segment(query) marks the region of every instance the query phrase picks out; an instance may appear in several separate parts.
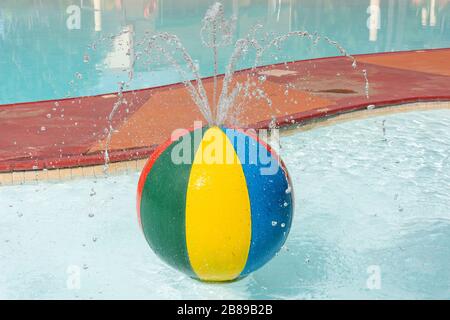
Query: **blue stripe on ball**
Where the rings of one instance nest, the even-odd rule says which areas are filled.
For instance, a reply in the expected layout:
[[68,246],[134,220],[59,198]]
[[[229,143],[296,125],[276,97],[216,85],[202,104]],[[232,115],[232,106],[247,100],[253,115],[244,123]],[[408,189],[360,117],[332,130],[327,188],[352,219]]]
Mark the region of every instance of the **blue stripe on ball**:
[[[276,157],[267,148],[252,137],[236,130],[223,128],[231,142],[242,164],[243,170],[245,176],[250,199],[252,232],[250,250],[245,267],[241,274],[243,276],[260,268],[271,259],[282,246],[286,240],[292,220],[293,206],[291,188],[288,181],[287,172],[281,166]],[[278,169],[274,174],[263,175],[261,169],[270,167],[270,163],[275,163]],[[258,152],[256,157],[250,153]]]

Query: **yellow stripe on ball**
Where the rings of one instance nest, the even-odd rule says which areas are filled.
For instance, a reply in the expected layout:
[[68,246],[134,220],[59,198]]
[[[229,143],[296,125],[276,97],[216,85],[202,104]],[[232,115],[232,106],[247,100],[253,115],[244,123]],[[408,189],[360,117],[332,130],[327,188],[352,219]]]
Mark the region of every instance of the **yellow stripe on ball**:
[[239,159],[234,150],[233,146],[223,131],[217,127],[212,127],[205,133],[195,156],[190,175],[187,189],[186,206],[186,245],[191,266],[200,279],[207,281],[224,281],[236,279],[244,269],[248,256],[251,238],[251,220],[250,203],[245,176]]

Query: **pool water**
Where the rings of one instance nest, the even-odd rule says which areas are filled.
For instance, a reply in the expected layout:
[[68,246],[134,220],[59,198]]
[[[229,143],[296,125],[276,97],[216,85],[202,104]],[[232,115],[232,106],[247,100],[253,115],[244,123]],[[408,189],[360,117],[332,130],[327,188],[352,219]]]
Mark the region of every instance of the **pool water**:
[[[167,31],[178,35],[199,66],[203,77],[213,73],[212,51],[202,47],[199,35],[202,18],[212,1],[170,0],[138,0],[134,1],[106,0],[83,1],[55,0],[25,1],[2,0],[0,6],[0,104],[117,92],[119,81],[128,81],[130,70],[135,74],[128,88],[135,89],[173,83],[180,80],[173,68],[166,64],[153,61],[154,56],[145,54],[144,47],[140,42],[146,33],[150,34]],[[264,32],[258,36],[263,39],[266,33],[281,34],[294,30],[306,30],[326,36],[337,41],[352,54],[450,47],[450,5],[448,1],[374,0],[370,1],[338,0],[318,1],[314,0],[268,1],[251,0],[243,1],[222,0],[228,15],[234,14],[238,17],[235,38],[244,37],[256,23],[264,24]],[[338,55],[337,49],[323,43],[313,46],[305,40],[294,39],[286,42],[281,51],[271,52],[264,57],[262,64],[270,64],[278,62]],[[219,72],[223,72],[232,49],[220,48],[219,57]],[[252,66],[251,56],[238,64],[239,68]]]
[[285,298],[338,299],[344,298],[393,299],[450,299],[450,142],[450,109],[399,114],[353,121],[293,134],[282,138],[281,154],[291,172],[296,198],[295,216],[288,241],[278,255],[263,268],[238,282],[223,284],[205,284],[189,278],[165,265],[149,248],[138,226],[135,209],[135,194],[139,172],[104,178],[1,187],[0,218],[0,298],[37,298],[104,299],[108,298],[227,299]]

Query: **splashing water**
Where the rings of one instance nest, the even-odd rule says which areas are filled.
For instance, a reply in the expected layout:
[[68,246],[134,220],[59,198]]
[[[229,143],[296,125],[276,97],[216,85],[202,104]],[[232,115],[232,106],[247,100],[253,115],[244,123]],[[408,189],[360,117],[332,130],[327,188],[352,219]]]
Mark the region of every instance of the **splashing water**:
[[203,45],[206,47],[212,48],[214,57],[214,64],[213,79],[214,83],[212,104],[216,109],[217,93],[218,60],[218,47],[227,46],[232,43],[232,36],[234,32],[237,18],[233,15],[230,20],[226,20],[223,7],[221,3],[216,3],[209,8],[204,17],[200,34]]
[[[219,47],[232,46],[237,17],[233,16],[226,18],[224,8],[221,3],[215,2],[207,11],[203,19],[200,34],[202,44],[207,48],[211,48],[214,59],[213,84],[212,100],[209,101],[200,73],[198,65],[183,45],[178,36],[166,32],[146,35],[143,40],[135,44],[136,47],[141,47],[144,51],[135,53],[133,61],[139,60],[144,53],[148,60],[148,64],[154,63],[157,59],[155,55],[161,57],[175,69],[196,105],[209,125],[222,125],[227,121],[236,124],[237,117],[251,99],[261,100],[269,107],[279,111],[273,104],[270,97],[261,86],[266,80],[265,76],[258,75],[258,68],[263,66],[263,58],[266,53],[273,49],[281,51],[283,43],[292,38],[302,38],[310,41],[312,46],[316,46],[321,40],[337,49],[340,54],[348,59],[354,71],[358,68],[356,59],[346,51],[344,47],[336,41],[307,31],[291,31],[283,35],[277,36],[265,34],[265,40],[258,40],[257,34],[263,29],[263,25],[259,24],[255,25],[244,38],[238,39],[234,42],[234,48],[230,57],[223,76],[222,91],[218,94],[218,65]],[[110,142],[114,130],[112,124],[113,117],[120,107],[127,103],[122,94],[126,83],[121,83],[118,94],[118,99],[114,105],[108,120],[109,125],[104,153],[105,163],[105,171],[108,167]],[[250,54],[254,54],[254,61],[243,84],[236,80],[232,88],[235,73],[241,60],[250,56]],[[369,83],[367,70],[362,68],[361,72],[364,83],[364,92],[367,99],[369,98]],[[276,127],[276,119],[272,117],[271,127]],[[289,89],[293,85],[286,85],[286,96]],[[132,80],[132,72],[130,71],[128,80]],[[234,111],[231,118],[230,110]]]
[[[228,88],[236,71],[237,61],[247,54],[250,47],[256,49],[256,57],[251,71],[255,73],[258,66],[260,66],[263,54],[273,47],[281,50],[281,44],[291,38],[296,37],[304,38],[310,40],[314,46],[323,38],[327,43],[337,48],[341,55],[350,59],[352,68],[357,69],[357,60],[345,50],[338,42],[334,41],[327,37],[321,37],[315,33],[310,33],[306,31],[292,31],[284,35],[276,37],[269,42],[266,46],[262,46],[258,41],[254,35],[258,29],[262,28],[262,25],[256,25],[246,38],[237,40],[234,52],[226,69],[221,97],[219,101],[218,122],[220,125],[225,121],[228,115],[228,111],[232,106],[240,92],[242,87],[238,82],[235,88],[228,95]],[[263,89],[257,87],[254,91],[253,96],[265,99],[269,107],[272,107],[272,102]],[[364,81],[364,89],[366,98],[369,99],[369,83],[367,70],[363,69],[362,73]]]
[[112,137],[112,135],[114,132],[113,124],[113,120],[114,116],[119,109],[121,105],[127,104],[127,100],[123,97],[123,91],[125,86],[125,82],[120,82],[119,85],[118,95],[118,99],[115,103],[111,112],[108,117],[108,123],[107,136],[105,145],[104,156],[104,167],[103,169],[104,173],[107,173],[109,166],[110,159],[109,154],[110,145]]

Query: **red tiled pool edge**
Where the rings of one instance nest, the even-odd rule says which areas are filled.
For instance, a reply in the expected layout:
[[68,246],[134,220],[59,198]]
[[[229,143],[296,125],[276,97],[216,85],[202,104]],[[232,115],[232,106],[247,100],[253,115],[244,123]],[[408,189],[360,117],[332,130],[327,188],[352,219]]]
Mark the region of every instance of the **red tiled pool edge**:
[[[340,114],[363,110],[367,109],[367,105],[374,105],[376,109],[388,106],[408,104],[417,102],[450,101],[450,89],[448,85],[450,81],[450,66],[440,66],[432,61],[437,61],[436,56],[447,57],[450,53],[450,49],[436,49],[405,52],[386,53],[356,56],[357,60],[361,59],[363,67],[369,67],[374,75],[380,70],[372,85],[382,88],[381,93],[366,100],[360,96],[342,97],[337,96],[328,99],[331,103],[325,107],[312,107],[306,110],[276,117],[279,127],[289,126],[295,123],[305,123],[322,119]],[[104,155],[102,151],[76,153],[77,148],[86,150],[95,143],[92,138],[87,139],[85,145],[76,141],[72,154],[56,156],[45,152],[46,145],[41,143],[44,151],[43,155],[26,157],[20,155],[0,158],[0,173],[10,172],[33,171],[48,169],[58,169],[82,167],[100,165],[104,164]],[[90,104],[100,110],[98,103],[103,101],[108,102],[105,98],[114,94],[104,94],[93,97],[79,97],[75,98],[5,105],[0,106],[0,131],[3,127],[2,121],[6,122],[11,119],[3,117],[1,111],[7,109],[19,112],[25,107],[33,108],[53,104],[55,101],[80,105],[77,116],[85,116],[86,109],[90,114],[87,120],[100,121],[99,128],[104,122],[104,113],[110,110],[104,108],[100,116],[91,110]],[[122,115],[115,125],[120,126],[127,122],[136,112],[139,117],[140,108],[156,93],[167,88],[180,88],[180,84],[156,88],[136,90],[124,93],[137,102],[130,114]],[[108,151],[111,163],[146,158],[152,153],[157,144],[152,145],[113,150]],[[399,93],[391,91],[399,89],[390,84],[409,78],[414,80],[418,77],[424,77],[425,81],[430,81],[434,86],[429,86],[425,83],[421,89],[423,94],[418,96],[406,91]],[[419,65],[411,65],[410,59],[398,68],[386,67],[390,57],[394,57],[399,54],[406,55],[413,60],[415,54],[432,55],[427,63],[426,59]],[[340,58],[332,57],[289,63],[296,67],[301,67],[308,63],[315,63],[319,64],[318,73],[326,76]],[[257,120],[246,126],[260,129],[268,127],[271,119]],[[376,62],[365,63],[364,58],[377,59],[378,56],[383,58],[378,66]],[[14,118],[17,124],[27,127],[20,118]],[[72,125],[68,124],[63,132],[72,132]],[[8,141],[0,141],[0,153],[2,148]],[[273,83],[283,83],[284,79],[275,79]],[[276,64],[264,68],[277,68]],[[429,64],[429,69],[434,71],[426,73]],[[19,132],[20,128],[11,127]],[[81,101],[85,101],[85,105],[81,105]],[[31,121],[34,126],[39,124]],[[435,74],[437,68],[440,74]],[[78,132],[84,132],[82,127]],[[33,138],[40,139],[35,134]],[[396,94],[402,97],[395,98]]]
[[[0,173],[13,172],[60,169],[102,165],[105,161],[104,152],[97,152],[92,154],[82,154],[65,158],[31,159],[16,160],[9,163],[0,163]],[[288,118],[284,117],[277,118],[277,123],[281,128],[289,126],[293,124],[307,123],[314,121],[322,120],[330,116],[351,112],[355,112],[363,110],[367,110],[367,104],[360,105],[348,106],[328,111],[313,110],[293,115]],[[110,163],[142,159],[148,158],[156,148],[157,144],[152,146],[123,150],[113,150],[109,152]],[[397,101],[385,101],[376,105],[375,109],[391,106],[399,106],[412,103],[423,102],[450,101],[450,94],[449,96],[423,99],[417,98],[405,99]],[[257,129],[268,129],[271,120],[265,120],[246,127]]]

